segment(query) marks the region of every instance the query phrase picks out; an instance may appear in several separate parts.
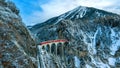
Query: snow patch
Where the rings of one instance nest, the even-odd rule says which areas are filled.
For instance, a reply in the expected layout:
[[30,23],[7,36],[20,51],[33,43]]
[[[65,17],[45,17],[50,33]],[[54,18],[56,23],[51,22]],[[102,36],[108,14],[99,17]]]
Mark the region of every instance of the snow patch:
[[80,12],[81,10],[80,17],[81,18],[85,15],[87,10],[85,9],[87,8],[81,8]]
[[108,57],[109,64],[113,66],[115,66],[116,59],[111,57],[109,59]]
[[18,47],[21,52],[23,52],[24,55],[27,55],[23,49],[18,43],[17,41],[13,40],[11,41]]
[[86,64],[86,68],[92,68],[90,65]]
[[96,65],[94,66],[98,66],[95,68],[111,68],[108,66],[109,65],[104,63],[99,59],[101,58],[96,57],[92,57],[91,55],[92,63]]
[[[111,35],[112,45],[110,47],[111,52],[109,53],[112,55],[114,55],[116,51],[117,51],[120,46],[120,37],[119,37],[117,32],[117,35],[113,29],[111,29]],[[117,39],[116,40],[116,38],[117,38]]]
[[76,55],[74,58],[75,66],[76,68],[80,68],[80,61]]
[[98,28],[95,33],[93,39],[92,49],[93,49],[92,53],[95,54],[96,54],[97,50],[96,52],[96,39],[99,33],[100,35],[101,33],[101,28]]

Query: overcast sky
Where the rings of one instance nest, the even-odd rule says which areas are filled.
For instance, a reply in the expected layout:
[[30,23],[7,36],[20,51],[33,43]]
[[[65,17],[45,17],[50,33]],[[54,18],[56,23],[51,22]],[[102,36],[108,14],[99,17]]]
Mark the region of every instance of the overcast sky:
[[17,6],[20,10],[20,15],[22,16],[23,22],[27,25],[33,25],[37,23],[40,23],[52,17],[54,17],[64,13],[73,9],[76,7],[80,6],[84,6],[93,7],[101,9],[115,13],[120,14],[120,0],[13,0],[13,1]]

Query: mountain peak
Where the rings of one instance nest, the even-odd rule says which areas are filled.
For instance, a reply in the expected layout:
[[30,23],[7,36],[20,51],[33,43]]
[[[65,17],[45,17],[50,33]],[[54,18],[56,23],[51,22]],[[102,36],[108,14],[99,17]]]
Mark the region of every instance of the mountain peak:
[[91,7],[79,6],[78,7],[70,11],[66,12],[66,13],[59,16],[60,19],[64,19],[62,18],[67,19],[73,19],[71,20],[76,19],[81,19],[85,17],[95,16],[96,18],[96,16],[100,17],[106,15],[112,15],[110,14],[114,15],[118,15],[116,14],[102,10]]
[[[78,7],[61,15],[57,17],[53,18],[55,19],[52,18],[53,21],[54,20],[54,24],[57,23],[58,23],[63,20],[71,20],[73,21],[77,19],[83,20],[81,19],[94,19],[99,18],[97,19],[101,18],[105,17],[103,18],[107,17],[111,17],[111,15],[117,17],[115,16],[119,16],[119,15],[109,12],[102,10],[91,7],[79,6]],[[51,19],[47,20],[46,22],[50,24],[50,23],[52,24],[53,22],[52,23],[51,22]]]
[[86,14],[87,8],[88,7],[80,6],[66,13],[61,15],[60,17],[68,19],[67,18],[71,19],[74,18],[81,18]]

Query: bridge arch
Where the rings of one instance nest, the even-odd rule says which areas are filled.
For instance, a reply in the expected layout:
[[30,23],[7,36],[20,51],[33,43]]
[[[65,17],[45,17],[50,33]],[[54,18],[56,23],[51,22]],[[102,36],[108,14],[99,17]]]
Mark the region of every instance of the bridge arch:
[[68,42],[64,42],[66,43],[62,44],[66,46],[63,46],[64,54],[64,55],[68,55],[68,53],[69,43]]
[[56,51],[57,46],[56,45],[54,42],[51,46],[51,53],[53,54],[57,54]]
[[51,45],[47,44],[45,49],[46,49],[47,52],[50,52],[50,46]]
[[45,50],[45,46],[42,46],[42,49]]
[[63,44],[62,43],[58,43],[57,46],[57,55],[61,56],[62,54],[62,46]]

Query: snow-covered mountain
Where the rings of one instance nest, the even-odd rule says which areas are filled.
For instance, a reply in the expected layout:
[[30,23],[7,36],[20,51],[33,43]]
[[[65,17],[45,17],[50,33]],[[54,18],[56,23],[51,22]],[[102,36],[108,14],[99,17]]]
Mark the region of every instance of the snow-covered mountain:
[[[39,43],[43,41],[58,39],[65,39],[69,40],[69,48],[71,52],[71,54],[68,53],[68,57],[67,55],[66,58],[71,60],[71,62],[69,61],[61,61],[59,60],[63,60],[58,57],[52,57],[52,62],[49,58],[48,60],[48,56],[50,58],[51,57],[49,54],[43,55],[39,55],[42,56],[47,57],[46,60],[46,61],[50,61],[52,63],[46,63],[44,59],[43,58],[45,64],[49,66],[52,64],[54,65],[56,64],[54,62],[59,62],[55,65],[58,65],[58,68],[63,68],[61,67],[70,68],[119,68],[120,66],[120,15],[115,14],[101,10],[89,7],[86,7],[80,6],[68,12],[57,17],[52,18],[42,23],[34,25],[32,28],[30,28],[31,31],[36,38],[36,42]],[[69,62],[69,64],[65,64],[68,62]],[[51,68],[55,68],[57,67],[53,67]],[[53,60],[57,59],[54,61]]]

